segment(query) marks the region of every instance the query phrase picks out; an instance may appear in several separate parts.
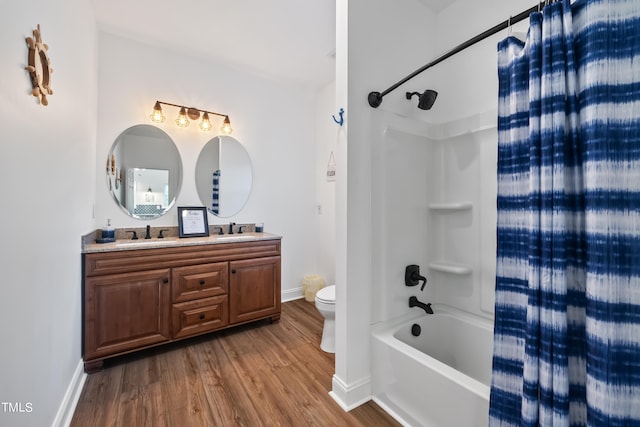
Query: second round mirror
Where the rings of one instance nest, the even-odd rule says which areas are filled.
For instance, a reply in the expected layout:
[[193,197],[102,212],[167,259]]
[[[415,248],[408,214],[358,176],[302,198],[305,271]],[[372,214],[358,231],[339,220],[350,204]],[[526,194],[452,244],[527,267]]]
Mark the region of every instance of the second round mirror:
[[247,201],[251,190],[252,182],[252,170],[249,156],[243,145],[233,137],[227,136],[217,136],[207,142],[200,153],[196,166],[196,188],[201,201],[213,215],[220,217],[229,217],[235,215],[243,208]]

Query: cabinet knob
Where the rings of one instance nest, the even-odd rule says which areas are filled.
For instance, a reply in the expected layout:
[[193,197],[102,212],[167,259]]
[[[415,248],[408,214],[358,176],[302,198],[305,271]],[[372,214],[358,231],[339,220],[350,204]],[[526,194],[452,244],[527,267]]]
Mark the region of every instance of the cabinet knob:
[[199,282],[199,283],[201,286],[205,284],[205,280],[203,279],[202,278]]
[[165,284],[169,283],[169,279],[167,278],[163,278],[163,283]]
[[204,314],[200,314],[199,317],[200,320],[204,320],[205,319],[205,315]]
[[232,269],[231,273],[232,271],[232,274],[236,274],[236,269]]

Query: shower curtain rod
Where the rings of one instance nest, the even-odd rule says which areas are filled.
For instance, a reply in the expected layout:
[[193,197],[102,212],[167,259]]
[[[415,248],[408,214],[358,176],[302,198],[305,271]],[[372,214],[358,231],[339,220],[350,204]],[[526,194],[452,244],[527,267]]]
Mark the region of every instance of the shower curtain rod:
[[530,14],[536,11],[540,11],[544,5],[551,3],[551,1],[546,0],[522,12],[470,39],[450,50],[434,60],[415,71],[387,89],[382,92],[370,92],[368,96],[369,105],[376,109],[382,102],[383,97],[400,86],[424,71],[434,66],[480,41],[485,39],[503,30],[507,29],[514,24],[528,18]]

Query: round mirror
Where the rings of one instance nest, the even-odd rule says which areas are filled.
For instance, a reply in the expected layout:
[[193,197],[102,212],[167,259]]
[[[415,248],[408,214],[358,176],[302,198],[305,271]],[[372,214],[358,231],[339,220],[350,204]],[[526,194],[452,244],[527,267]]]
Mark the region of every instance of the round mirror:
[[198,158],[196,166],[196,188],[201,201],[213,215],[220,217],[229,217],[238,213],[244,206],[248,199],[252,184],[252,172],[250,158],[244,146],[234,138],[229,136],[217,136],[210,140],[203,148]]
[[135,218],[148,220],[164,215],[171,207],[175,201],[182,184],[182,166],[179,153],[173,141],[162,129],[149,125],[137,125],[129,128],[120,134],[113,144],[107,160],[107,174],[108,186],[115,201],[126,213]]

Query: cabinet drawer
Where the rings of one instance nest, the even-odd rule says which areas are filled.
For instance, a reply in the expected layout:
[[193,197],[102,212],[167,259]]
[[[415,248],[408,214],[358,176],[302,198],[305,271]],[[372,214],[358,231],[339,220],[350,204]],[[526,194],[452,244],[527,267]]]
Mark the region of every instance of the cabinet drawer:
[[174,268],[172,271],[172,300],[174,303],[227,294],[228,286],[228,262],[221,262],[193,266]]
[[227,295],[214,297],[176,304],[172,306],[173,315],[172,319],[173,323],[173,339],[182,338],[207,332],[222,328],[228,325]]

